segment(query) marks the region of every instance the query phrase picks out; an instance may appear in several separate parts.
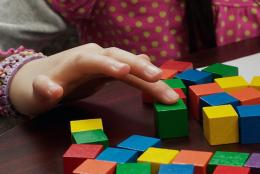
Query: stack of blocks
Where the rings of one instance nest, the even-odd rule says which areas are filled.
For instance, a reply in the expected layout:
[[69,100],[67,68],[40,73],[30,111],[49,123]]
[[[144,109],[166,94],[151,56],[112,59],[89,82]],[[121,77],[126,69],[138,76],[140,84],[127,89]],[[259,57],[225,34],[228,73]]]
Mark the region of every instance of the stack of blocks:
[[108,139],[106,135],[103,130],[103,126],[102,121],[101,119],[90,119],[86,120],[82,120],[72,121],[70,123],[72,138],[73,143],[80,144],[90,144],[92,143],[97,144],[101,144],[105,146],[105,147],[108,146]]
[[[232,66],[221,64],[214,64],[200,71],[192,69],[193,65],[188,62],[173,61],[171,60],[162,65],[163,74],[162,78],[166,84],[178,93],[180,97],[176,104],[170,105],[165,105],[158,103],[154,103],[156,127],[158,137],[165,139],[171,138],[188,136],[188,112],[186,104],[189,103],[190,115],[196,119],[203,122],[203,128],[205,137],[210,145],[218,145],[241,142],[243,144],[260,143],[260,136],[256,133],[260,132],[260,76],[256,76],[249,85],[242,76],[238,76],[238,68]],[[254,153],[249,157],[249,153],[229,152],[218,151],[214,154],[210,152],[187,150],[176,150],[161,148],[161,139],[137,135],[133,135],[120,143],[115,147],[108,147],[108,140],[103,130],[102,119],[90,119],[86,120],[71,121],[71,127],[72,139],[74,143],[66,152],[63,157],[64,169],[64,174],[81,174],[85,173],[94,174],[175,174],[229,174],[233,173],[240,174],[260,174],[260,153]],[[153,102],[153,98],[148,98],[149,102]],[[189,95],[189,101],[187,101],[186,95]],[[103,150],[104,145],[107,149]]]

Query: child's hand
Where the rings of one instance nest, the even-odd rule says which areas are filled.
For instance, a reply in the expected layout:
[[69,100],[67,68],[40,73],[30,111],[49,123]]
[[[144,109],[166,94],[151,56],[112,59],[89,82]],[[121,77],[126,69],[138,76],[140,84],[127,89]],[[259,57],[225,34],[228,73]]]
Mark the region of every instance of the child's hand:
[[95,44],[87,44],[82,46],[71,49],[49,57],[45,59],[40,59],[29,62],[18,71],[13,80],[10,89],[10,98],[15,107],[19,112],[30,115],[40,113],[48,110],[54,107],[59,101],[78,98],[83,98],[91,94],[110,77],[121,80],[127,83],[146,91],[152,95],[158,100],[166,104],[174,103],[178,99],[178,95],[164,83],[159,81],[161,74],[161,70],[150,63],[148,56],[144,55],[135,55],[117,48],[103,48]]

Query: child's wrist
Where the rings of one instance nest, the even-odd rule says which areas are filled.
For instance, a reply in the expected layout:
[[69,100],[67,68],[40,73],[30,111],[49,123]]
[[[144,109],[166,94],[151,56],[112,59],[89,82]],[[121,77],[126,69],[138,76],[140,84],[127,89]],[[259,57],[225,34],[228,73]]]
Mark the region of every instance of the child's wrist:
[[33,60],[43,58],[47,58],[41,53],[36,53],[32,50],[27,50],[29,49],[22,48],[22,49],[11,51],[14,53],[8,57],[7,57],[2,61],[0,63],[0,115],[3,116],[10,117],[14,118],[21,114],[18,113],[15,109],[11,103],[9,95],[9,89],[13,78],[18,70],[25,64]]

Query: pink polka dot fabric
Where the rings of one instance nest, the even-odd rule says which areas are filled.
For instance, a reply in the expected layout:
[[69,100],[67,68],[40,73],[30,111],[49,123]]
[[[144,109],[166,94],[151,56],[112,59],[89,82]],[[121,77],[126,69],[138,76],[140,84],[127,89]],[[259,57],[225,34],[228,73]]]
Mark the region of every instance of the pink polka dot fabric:
[[[115,46],[129,51],[135,54],[139,54],[144,53],[150,56],[153,62],[157,65],[169,59],[173,59],[182,57],[188,54],[188,33],[185,18],[185,4],[184,0],[49,0],[49,2],[55,10],[59,13],[68,21],[76,25],[80,33],[80,37],[83,43],[95,42],[104,47],[108,47]],[[259,4],[254,0],[213,0],[213,7],[215,18],[217,41],[217,45],[223,45],[260,35],[258,27],[260,20]]]

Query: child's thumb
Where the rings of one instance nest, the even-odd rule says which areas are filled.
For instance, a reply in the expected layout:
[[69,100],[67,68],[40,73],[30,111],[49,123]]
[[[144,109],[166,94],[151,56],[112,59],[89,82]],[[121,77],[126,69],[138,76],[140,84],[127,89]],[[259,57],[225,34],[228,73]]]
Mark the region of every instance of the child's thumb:
[[52,101],[52,102],[60,99],[63,95],[63,89],[60,85],[53,81],[48,77],[44,75],[38,75],[33,81],[33,95],[38,98],[43,100],[47,100]]

